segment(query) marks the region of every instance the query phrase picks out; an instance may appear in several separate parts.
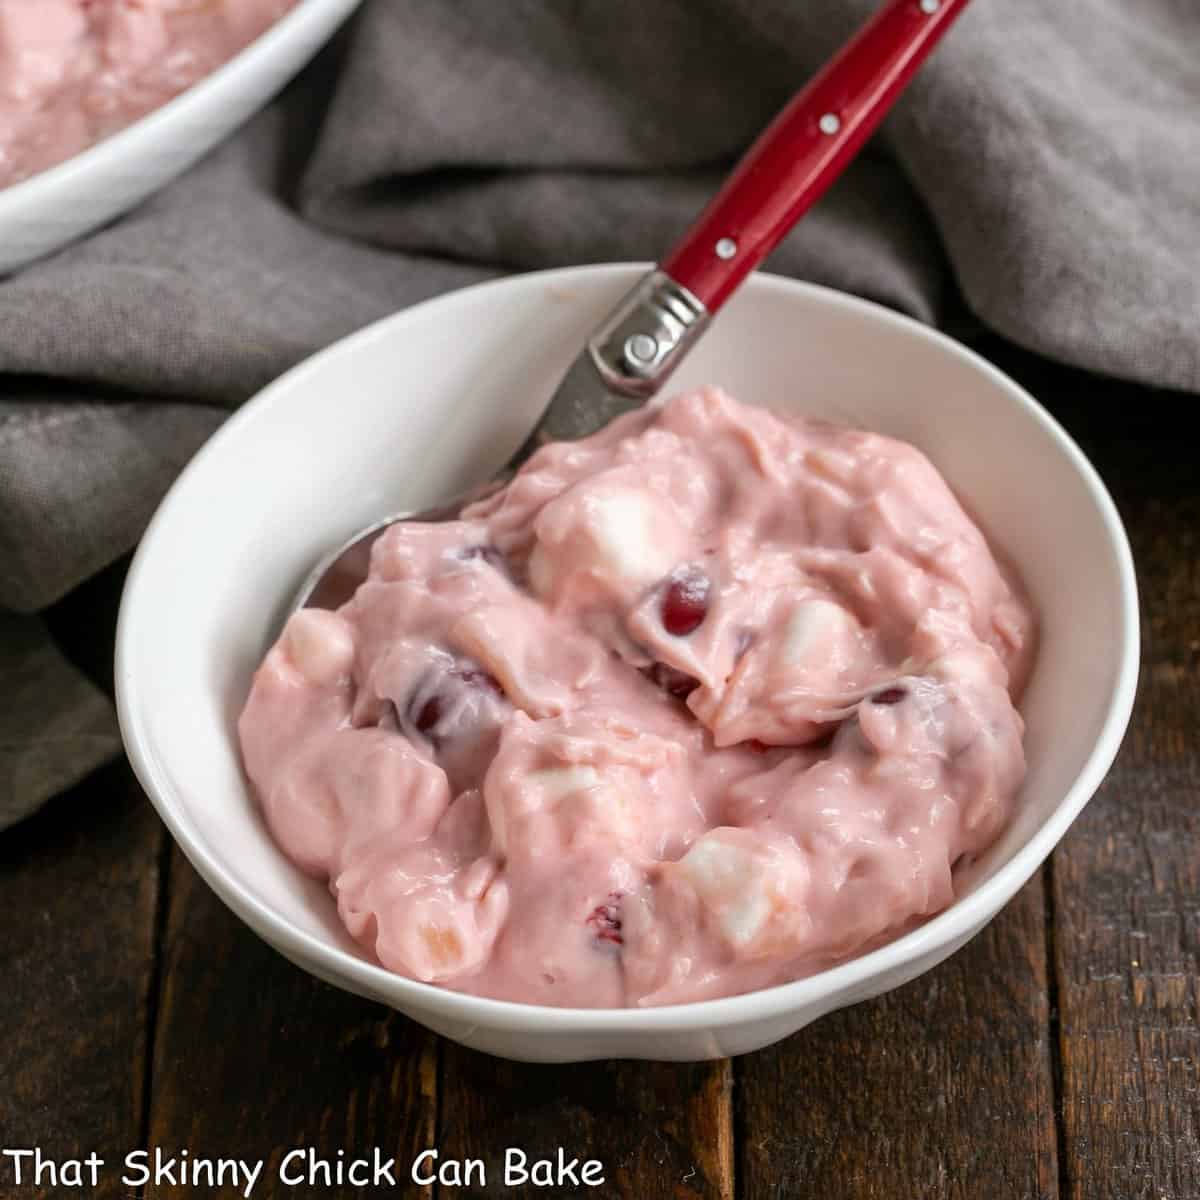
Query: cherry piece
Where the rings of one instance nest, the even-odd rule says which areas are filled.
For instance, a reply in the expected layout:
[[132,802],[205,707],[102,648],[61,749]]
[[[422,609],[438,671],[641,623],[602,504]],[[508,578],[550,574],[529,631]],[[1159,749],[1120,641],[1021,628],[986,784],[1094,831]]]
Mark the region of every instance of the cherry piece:
[[455,700],[464,687],[478,691],[486,691],[502,697],[503,690],[497,680],[489,673],[478,666],[459,664],[446,670],[439,685],[431,692],[428,686],[419,687],[409,703],[408,719],[412,727],[436,744],[440,741],[438,727],[451,710],[456,708]]
[[585,921],[592,929],[594,938],[599,942],[623,946],[622,923],[619,913],[619,904],[623,894],[619,892],[611,892],[608,897],[607,902],[597,906]]
[[669,580],[663,595],[661,607],[661,618],[666,632],[673,636],[680,637],[689,635],[701,625],[707,615],[711,582],[708,576],[694,568],[686,568],[675,573]]
[[907,691],[901,687],[889,687],[871,696],[872,703],[884,706],[890,706],[901,702],[907,695]]
[[501,729],[509,711],[502,687],[490,673],[473,660],[455,659],[443,651],[435,650],[431,655],[431,662],[397,714],[399,732],[432,753],[435,763],[444,770],[455,794],[478,785],[495,755]]
[[440,721],[442,714],[442,707],[440,698],[436,695],[426,700],[414,717],[413,724],[420,733],[429,733]]
[[656,662],[644,672],[656,686],[677,699],[683,700],[699,686],[699,681],[692,676],[662,662]]

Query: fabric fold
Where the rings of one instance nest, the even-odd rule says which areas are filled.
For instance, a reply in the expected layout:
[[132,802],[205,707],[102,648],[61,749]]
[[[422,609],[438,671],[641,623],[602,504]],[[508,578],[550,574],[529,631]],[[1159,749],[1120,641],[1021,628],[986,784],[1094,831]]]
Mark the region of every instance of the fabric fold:
[[120,743],[111,706],[106,698],[61,656],[38,618],[0,613],[0,676],[4,681],[3,718],[0,722],[0,831],[35,811],[41,804],[85,776],[120,751]]

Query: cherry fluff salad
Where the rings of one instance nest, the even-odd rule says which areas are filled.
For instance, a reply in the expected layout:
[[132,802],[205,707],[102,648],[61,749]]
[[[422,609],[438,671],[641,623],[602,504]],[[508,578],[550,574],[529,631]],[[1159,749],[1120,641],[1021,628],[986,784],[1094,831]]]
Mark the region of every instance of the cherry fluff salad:
[[296,4],[295,0],[0,0],[0,189],[61,162],[154,110],[204,77],[258,37]]
[[295,612],[258,671],[238,727],[245,765],[275,840],[301,870],[327,881],[346,929],[386,968],[417,980],[506,1000],[563,1006],[653,1006],[736,994],[806,976],[891,939],[954,901],[957,865],[979,855],[1007,824],[1024,771],[1022,719],[1013,704],[1034,652],[1034,618],[1020,591],[930,462],[912,446],[885,437],[745,406],[709,387],[624,416],[587,440],[542,446],[508,485],[445,524],[396,523],[373,546],[369,577],[339,610]]

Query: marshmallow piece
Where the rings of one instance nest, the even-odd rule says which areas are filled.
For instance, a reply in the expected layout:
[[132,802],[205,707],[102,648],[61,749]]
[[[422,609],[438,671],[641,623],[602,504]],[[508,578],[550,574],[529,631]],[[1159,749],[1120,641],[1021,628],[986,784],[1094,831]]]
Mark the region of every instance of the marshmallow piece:
[[350,623],[335,613],[313,609],[301,609],[289,619],[281,639],[283,651],[301,675],[316,686],[332,686],[342,681],[349,675],[355,656],[355,645]]
[[[565,845],[636,841],[646,832],[639,818],[636,789],[588,765],[570,765],[530,771],[509,787],[490,789],[487,794],[488,813],[496,851],[503,854],[516,850],[538,853]],[[512,833],[513,823],[528,818],[535,819],[517,835]],[[509,846],[510,837],[520,839],[521,847]]]
[[638,819],[639,808],[629,790],[602,780],[598,785],[571,792],[553,809],[555,834],[562,844],[578,850],[588,846],[603,845],[626,845],[642,838],[645,832]]
[[588,527],[594,547],[605,565],[615,574],[632,582],[653,583],[674,566],[674,553],[663,553],[664,540],[661,536],[653,505],[640,494],[630,491],[615,491],[596,497],[588,507]]
[[508,911],[508,887],[503,880],[495,879],[478,899],[451,897],[442,889],[430,887],[389,912],[381,913],[381,929],[377,952],[384,964],[425,982],[442,982],[477,970],[487,959]]
[[599,775],[593,767],[582,765],[572,765],[559,768],[547,768],[529,773],[526,777],[526,785],[537,789],[540,793],[544,804],[554,806],[565,797],[577,792],[596,786],[599,781]]
[[780,655],[781,661],[791,666],[805,661],[833,639],[844,635],[851,627],[851,618],[841,607],[829,601],[815,599],[799,602],[793,610],[784,629]]
[[531,771],[524,776],[515,787],[485,788],[486,805],[496,848],[501,852],[506,852],[509,822],[532,813],[548,809],[553,811],[565,797],[596,787],[600,775],[590,766],[573,765]]
[[531,555],[529,570],[531,585],[538,595],[547,596],[572,572],[588,572],[635,591],[657,582],[677,565],[686,548],[686,540],[669,505],[649,491],[609,485],[567,494],[543,511],[547,519],[537,522],[538,543]]
[[746,947],[758,937],[772,912],[773,905],[766,886],[766,866],[761,857],[712,835],[706,835],[696,841],[679,862],[683,874],[704,903],[712,910],[725,937],[736,947]]
[[340,915],[351,935],[374,951],[386,968],[432,983],[473,972],[487,960],[508,913],[509,893],[506,881],[494,861],[469,863],[427,841],[404,847],[384,836],[365,848],[331,880]]
[[567,803],[559,808],[563,824],[572,826],[576,834],[585,827],[624,840],[638,836],[639,826],[630,795],[626,790],[610,785],[602,785],[571,793],[566,799]]

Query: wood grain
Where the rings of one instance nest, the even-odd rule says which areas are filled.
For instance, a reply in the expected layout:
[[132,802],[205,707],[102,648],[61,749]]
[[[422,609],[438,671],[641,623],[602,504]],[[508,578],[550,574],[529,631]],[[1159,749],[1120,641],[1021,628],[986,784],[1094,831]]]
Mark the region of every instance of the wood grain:
[[1200,1195],[1200,1031],[1197,1020],[1200,961],[1200,573],[1200,483],[1195,442],[1171,424],[1196,400],[1161,394],[1131,402],[1131,390],[1103,384],[1085,393],[1064,390],[1058,408],[1112,488],[1133,542],[1143,613],[1143,660],[1138,701],[1128,737],[1110,778],[1061,846],[1053,864],[1055,960],[1059,989],[1065,1196],[1127,1200],[1189,1200]]
[[151,985],[159,849],[165,834],[126,766],[119,764],[102,770],[0,839],[0,1147],[33,1148],[58,1161],[96,1154],[107,1161],[96,1189],[66,1191],[49,1185],[15,1187],[9,1162],[0,1163],[0,1195],[27,1198],[85,1194],[106,1200],[126,1195],[112,1166],[142,1141],[148,1007]]
[[828,1016],[775,1048],[736,1062],[737,1123],[741,1193],[748,1197],[820,1197],[824,1200],[968,1200],[1054,1197],[1058,1192],[1042,881],[1035,878],[980,936],[942,965],[894,993]]
[[447,1043],[443,1045],[441,1150],[446,1157],[481,1157],[489,1167],[489,1188],[465,1188],[453,1195],[495,1195],[500,1189],[505,1147],[517,1147],[533,1159],[554,1157],[561,1146],[569,1157],[598,1159],[604,1169],[605,1187],[556,1190],[545,1194],[626,1197],[643,1200],[665,1197],[730,1199],[734,1191],[730,1061],[695,1064],[617,1062],[570,1065],[531,1065],[506,1062]]
[[[415,1154],[433,1145],[437,1102],[436,1039],[398,1014],[325,985],[291,965],[242,925],[219,901],[177,850],[171,861],[168,916],[163,951],[164,974],[154,1060],[149,1144],[174,1153],[186,1147],[193,1156],[264,1158],[267,1164],[254,1191],[255,1200],[313,1195],[406,1197],[428,1195],[430,1189],[413,1185],[407,1172]],[[339,1156],[371,1158],[374,1147],[397,1162],[396,1186],[288,1187],[277,1175],[285,1153],[303,1146],[335,1165]],[[195,1197],[197,1191],[181,1184],[147,1187],[146,1197]]]

